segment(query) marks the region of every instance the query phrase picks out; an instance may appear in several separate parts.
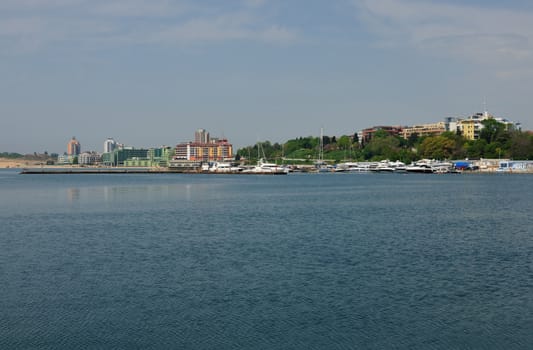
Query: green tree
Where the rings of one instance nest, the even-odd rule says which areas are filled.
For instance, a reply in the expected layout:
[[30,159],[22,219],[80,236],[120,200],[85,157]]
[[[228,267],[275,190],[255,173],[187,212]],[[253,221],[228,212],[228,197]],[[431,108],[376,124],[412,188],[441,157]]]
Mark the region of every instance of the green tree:
[[455,144],[454,140],[449,138],[445,136],[440,135],[438,136],[428,137],[424,139],[420,145],[419,150],[421,156],[425,158],[438,159],[450,159],[454,152],[455,148]]
[[533,159],[533,135],[521,132],[522,131],[513,131],[511,135],[508,149],[506,151],[506,156],[515,159],[529,160]]
[[414,147],[419,141],[419,134],[417,133],[412,133],[407,140],[407,145],[410,147]]
[[482,121],[481,123],[483,127],[480,132],[480,139],[484,140],[489,144],[493,142],[498,138],[502,136],[502,135],[506,130],[505,124],[499,122],[493,118],[489,118]]
[[385,131],[386,136],[378,135],[378,137],[374,136],[370,142],[364,147],[363,152],[365,159],[378,160],[388,159],[392,160],[396,160],[400,159],[400,141],[396,137],[388,135]]
[[471,140],[465,143],[466,158],[467,157],[473,159],[484,157],[484,154],[487,143],[485,139],[481,139],[477,140]]
[[345,135],[343,135],[338,139],[337,144],[339,148],[340,149],[345,150],[349,149],[351,145],[351,141],[349,136]]
[[389,136],[391,136],[386,131],[382,129],[379,129],[375,131],[372,136],[372,139],[381,138],[385,138]]

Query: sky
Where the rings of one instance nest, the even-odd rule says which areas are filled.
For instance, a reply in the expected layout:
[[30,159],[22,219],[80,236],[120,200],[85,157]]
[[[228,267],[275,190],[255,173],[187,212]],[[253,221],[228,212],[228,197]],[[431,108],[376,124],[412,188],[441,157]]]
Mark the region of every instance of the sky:
[[348,134],[376,125],[408,125],[437,122],[446,117],[465,117],[487,109],[491,114],[519,122],[525,130],[533,130],[533,1],[523,0],[224,0],[0,0],[0,152],[39,153],[63,153],[70,138],[74,136],[79,140],[83,151],[103,151],[103,143],[109,136],[128,146],[141,147],[171,146],[194,139],[195,129],[206,128],[212,136],[227,138],[237,149],[260,141],[282,142],[302,136],[319,136],[321,127],[328,136]]

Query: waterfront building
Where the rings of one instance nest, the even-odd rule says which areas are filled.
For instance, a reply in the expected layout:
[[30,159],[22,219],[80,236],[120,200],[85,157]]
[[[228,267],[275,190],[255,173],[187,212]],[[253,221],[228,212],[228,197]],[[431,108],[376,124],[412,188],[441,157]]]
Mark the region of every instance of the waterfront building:
[[195,141],[182,143],[176,146],[174,160],[201,161],[219,161],[231,159],[233,158],[233,150],[232,146],[227,139],[221,138],[210,138],[208,132],[203,129],[198,129],[195,133]]
[[507,129],[511,129],[520,130],[521,128],[520,123],[513,122],[505,118],[499,117],[495,117],[486,111],[482,113],[477,113],[467,118],[463,119],[458,119],[457,124],[457,128],[466,139],[471,140],[476,140],[480,138],[480,133],[484,126],[482,122],[488,119],[493,119],[505,125]]
[[67,155],[66,152],[65,154],[59,155],[58,154],[57,163],[59,165],[64,165],[71,164],[71,161],[72,157]]
[[108,153],[113,152],[117,147],[117,145],[116,141],[112,138],[108,138],[104,143],[104,153]]
[[364,145],[371,141],[374,135],[377,131],[384,131],[388,134],[393,136],[397,136],[401,133],[403,128],[400,126],[374,126],[374,127],[363,129],[359,138],[360,142]]
[[99,164],[101,161],[101,155],[95,152],[82,152],[78,157],[78,163],[81,165],[92,165]]
[[204,161],[219,161],[233,158],[232,149],[232,145],[225,139],[221,139],[216,142],[206,143],[201,143],[191,142],[179,144],[176,147],[175,155],[174,159],[181,160]]
[[102,154],[102,164],[109,166],[124,166],[126,160],[131,159],[140,159],[147,158],[148,149],[136,149],[133,147],[124,147],[120,148],[117,148],[112,152]]
[[439,135],[446,131],[446,127],[445,122],[436,122],[438,123],[422,124],[403,128],[401,132],[401,136],[405,139],[409,139],[410,135],[416,134],[419,136],[434,136]]
[[182,171],[196,171],[200,170],[202,166],[202,162],[201,161],[197,161],[181,160],[174,159],[170,161],[168,166],[170,170],[181,172]]
[[499,162],[499,166],[497,170],[497,171],[502,172],[515,172],[522,173],[520,172],[527,173],[533,173],[533,161],[523,160],[504,160]]
[[75,137],[71,137],[73,138],[68,142],[67,147],[67,155],[72,156],[76,156],[80,154],[81,152],[81,146],[78,140],[77,141]]
[[135,157],[124,160],[124,166],[129,167],[168,167],[169,163],[172,159],[174,155],[174,149],[171,147],[163,146],[159,148],[152,148],[148,149],[146,157]]

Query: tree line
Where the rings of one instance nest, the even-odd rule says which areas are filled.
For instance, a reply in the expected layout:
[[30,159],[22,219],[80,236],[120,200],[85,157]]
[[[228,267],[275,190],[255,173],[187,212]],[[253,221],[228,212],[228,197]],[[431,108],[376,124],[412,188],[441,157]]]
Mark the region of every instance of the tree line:
[[[370,141],[366,143],[360,143],[356,133],[339,137],[331,136],[323,136],[324,159],[336,162],[349,161],[360,161],[399,160],[407,163],[424,158],[443,160],[462,159],[497,158],[533,160],[533,133],[510,129],[504,124],[492,119],[482,121],[483,127],[479,133],[479,138],[475,140],[469,140],[459,133],[453,132],[446,132],[436,136],[421,136],[414,134],[407,139],[395,135],[391,135],[383,130],[376,131]],[[273,160],[292,159],[301,162],[313,162],[319,157],[320,137],[307,136],[289,140],[282,144],[267,141],[239,149],[237,153],[237,159],[245,158],[252,160],[263,157]]]

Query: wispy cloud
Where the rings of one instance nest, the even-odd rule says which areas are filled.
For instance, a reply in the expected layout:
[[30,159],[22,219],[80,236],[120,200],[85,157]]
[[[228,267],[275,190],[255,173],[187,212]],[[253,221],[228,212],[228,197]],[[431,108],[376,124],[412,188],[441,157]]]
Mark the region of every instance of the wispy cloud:
[[14,53],[38,51],[59,43],[72,45],[73,50],[81,48],[88,42],[93,49],[99,43],[107,45],[114,43],[122,45],[148,44],[167,45],[199,45],[217,42],[241,40],[256,41],[273,44],[286,44],[297,40],[299,35],[297,31],[277,23],[271,18],[266,18],[262,12],[263,7],[269,4],[264,0],[243,0],[226,9],[223,5],[213,6],[199,5],[195,1],[155,0],[5,0],[0,3],[0,53]]
[[296,32],[282,27],[276,26],[264,27],[256,25],[254,16],[244,13],[238,14],[222,15],[215,18],[204,18],[196,19],[164,28],[153,35],[152,40],[169,43],[192,44],[200,42],[217,42],[231,40],[250,40],[268,42],[285,43],[289,43],[297,38]]
[[386,46],[407,46],[426,52],[468,61],[477,64],[485,64],[497,66],[506,66],[515,64],[530,65],[533,60],[533,14],[513,9],[451,4],[412,0],[355,0],[354,2],[358,10],[359,17],[366,26],[380,38],[380,44]]

